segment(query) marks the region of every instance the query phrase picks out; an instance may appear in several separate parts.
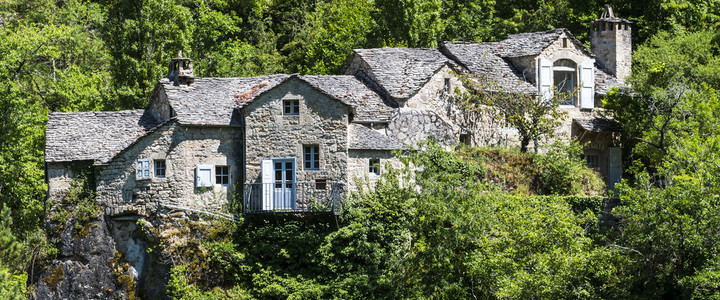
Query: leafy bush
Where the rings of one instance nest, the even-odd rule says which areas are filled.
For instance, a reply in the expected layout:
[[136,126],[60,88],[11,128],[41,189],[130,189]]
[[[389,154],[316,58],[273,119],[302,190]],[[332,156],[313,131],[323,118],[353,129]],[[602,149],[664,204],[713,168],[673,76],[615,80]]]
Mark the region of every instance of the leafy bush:
[[561,142],[556,142],[551,145],[549,150],[546,154],[536,156],[535,161],[539,169],[538,179],[538,189],[542,194],[549,195],[598,195],[602,193],[604,188],[604,183],[601,177],[594,171],[586,167],[580,157],[581,151],[581,145],[575,142],[568,144]]

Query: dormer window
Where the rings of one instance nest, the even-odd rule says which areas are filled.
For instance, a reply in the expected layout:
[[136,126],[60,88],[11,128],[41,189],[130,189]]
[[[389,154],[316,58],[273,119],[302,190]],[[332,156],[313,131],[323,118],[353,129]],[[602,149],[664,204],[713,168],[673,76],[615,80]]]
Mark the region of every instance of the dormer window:
[[576,77],[576,69],[577,65],[572,61],[568,59],[559,59],[553,65],[553,73],[554,85],[560,95],[565,101],[561,104],[570,105],[575,105],[575,99],[574,94],[577,82]]

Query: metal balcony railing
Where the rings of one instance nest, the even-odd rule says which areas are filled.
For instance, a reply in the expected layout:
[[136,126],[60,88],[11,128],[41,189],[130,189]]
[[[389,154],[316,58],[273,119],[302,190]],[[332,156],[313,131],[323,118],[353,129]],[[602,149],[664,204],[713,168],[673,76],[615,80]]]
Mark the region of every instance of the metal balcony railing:
[[315,182],[289,182],[281,183],[248,183],[244,185],[243,198],[244,214],[281,213],[329,213],[340,214],[341,200],[345,193],[345,188],[344,184],[336,182],[319,183]]

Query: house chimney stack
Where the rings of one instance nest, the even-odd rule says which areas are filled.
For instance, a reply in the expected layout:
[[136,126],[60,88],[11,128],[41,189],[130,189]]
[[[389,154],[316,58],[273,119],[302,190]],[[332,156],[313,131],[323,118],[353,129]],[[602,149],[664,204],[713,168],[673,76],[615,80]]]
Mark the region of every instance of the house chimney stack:
[[603,12],[599,19],[591,22],[590,27],[591,50],[596,57],[596,60],[615,76],[623,82],[631,74],[631,53],[632,49],[631,34],[631,22],[625,19],[615,17],[611,6],[606,4]]
[[192,60],[189,58],[183,58],[180,50],[177,57],[170,60],[168,71],[168,79],[173,82],[174,86],[185,85],[189,86],[193,84],[195,79],[192,66]]

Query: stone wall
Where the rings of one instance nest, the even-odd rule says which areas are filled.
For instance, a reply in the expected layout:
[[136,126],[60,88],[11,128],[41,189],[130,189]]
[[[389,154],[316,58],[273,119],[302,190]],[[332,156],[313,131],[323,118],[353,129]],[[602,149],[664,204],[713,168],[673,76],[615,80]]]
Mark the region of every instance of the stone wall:
[[[432,136],[447,144],[453,145],[458,141],[461,134],[468,134],[473,145],[514,145],[518,140],[516,130],[506,127],[492,115],[477,110],[473,111],[461,107],[460,101],[455,91],[457,87],[462,93],[464,89],[460,80],[453,70],[448,67],[444,67],[435,74],[418,92],[405,103],[405,107],[400,109],[398,116],[392,120],[388,127],[388,135],[393,137],[406,144],[413,144],[428,137]],[[445,79],[449,79],[449,92],[445,92]]]
[[631,59],[632,44],[631,40],[632,32],[630,24],[623,22],[605,22],[597,20],[590,26],[594,27],[590,34],[592,52],[596,55],[598,61],[620,80],[623,81],[631,74]]
[[162,84],[158,83],[154,91],[150,100],[148,109],[152,112],[155,117],[162,121],[166,121],[172,117],[172,113],[168,98],[164,88]]
[[[354,191],[358,189],[358,184],[370,187],[374,187],[380,177],[387,169],[388,164],[394,168],[401,168],[402,164],[399,159],[394,156],[391,151],[377,150],[350,150],[348,154],[348,173],[350,190]],[[379,163],[380,167],[379,174],[371,173],[369,167],[370,159],[379,159]]]
[[[233,197],[233,187],[242,175],[241,163],[242,153],[242,133],[240,127],[218,126],[184,126],[172,121],[142,139],[109,162],[107,166],[101,166],[97,189],[97,200],[105,209],[107,215],[137,214],[143,216],[150,216],[158,209],[160,203],[194,209],[213,211],[222,210]],[[216,184],[208,188],[197,188],[195,171],[198,164],[230,166],[230,186]],[[166,177],[157,177],[152,167],[153,174],[151,179],[135,180],[136,160],[145,158],[153,160],[166,160]]]
[[69,168],[70,163],[60,163],[46,162],[46,179],[48,186],[48,199],[52,200],[59,199],[69,191],[70,185],[75,175]]
[[[329,181],[346,181],[347,170],[348,118],[349,107],[339,101],[328,97],[298,78],[292,78],[260,96],[242,109],[246,131],[246,181],[252,183],[260,183],[261,163],[263,159],[282,158],[296,158],[296,177],[298,182],[308,182],[318,179],[325,179]],[[320,152],[319,170],[304,170],[303,145],[318,145]],[[299,115],[283,115],[283,100],[299,100]]]

